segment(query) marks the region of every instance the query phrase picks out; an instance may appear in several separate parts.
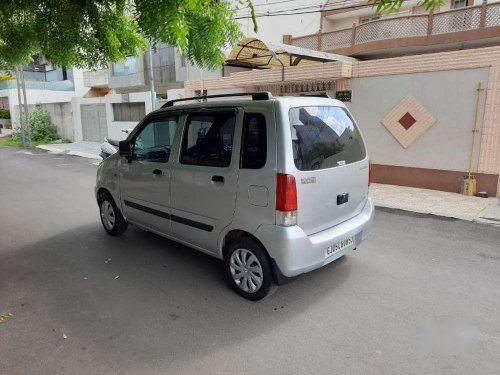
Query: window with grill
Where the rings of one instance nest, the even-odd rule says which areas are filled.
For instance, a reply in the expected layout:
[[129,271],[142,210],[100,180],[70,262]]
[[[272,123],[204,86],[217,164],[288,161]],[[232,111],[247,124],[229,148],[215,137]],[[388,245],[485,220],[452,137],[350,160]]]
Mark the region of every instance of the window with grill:
[[464,8],[464,7],[468,6],[468,4],[467,0],[453,0],[451,4],[451,8],[454,9]]
[[128,102],[124,103],[112,103],[113,111],[113,115],[114,121],[123,121],[134,122],[142,120],[145,116],[145,102]]
[[137,62],[135,57],[133,56],[127,56],[125,60],[117,62],[118,63],[113,63],[112,68],[112,72],[113,76],[122,76],[129,75],[137,73]]

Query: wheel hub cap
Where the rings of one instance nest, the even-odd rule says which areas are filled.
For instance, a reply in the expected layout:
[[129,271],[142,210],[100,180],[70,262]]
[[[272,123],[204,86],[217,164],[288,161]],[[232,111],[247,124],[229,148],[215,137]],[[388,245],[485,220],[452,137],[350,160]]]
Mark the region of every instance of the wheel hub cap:
[[113,207],[109,201],[105,200],[101,205],[101,217],[103,224],[108,230],[112,230],[114,226],[115,222],[116,219],[115,214]]
[[248,293],[255,293],[261,288],[263,281],[263,273],[261,265],[256,256],[250,251],[246,249],[237,249],[232,254],[230,258],[230,268],[231,274],[236,285],[242,290]]

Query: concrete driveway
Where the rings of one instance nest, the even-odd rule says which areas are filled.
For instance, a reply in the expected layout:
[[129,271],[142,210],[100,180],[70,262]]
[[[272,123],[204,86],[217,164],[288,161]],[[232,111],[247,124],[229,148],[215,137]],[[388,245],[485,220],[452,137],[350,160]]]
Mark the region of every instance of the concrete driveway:
[[92,159],[102,160],[102,157],[100,156],[101,148],[101,143],[97,142],[75,141],[77,142],[70,143],[50,144],[37,146],[37,148],[49,151],[54,153],[61,154],[66,154],[74,156],[79,156]]
[[246,301],[232,292],[225,283],[217,260],[155,235],[133,228],[120,238],[109,237],[101,227],[93,194],[96,167],[93,160],[34,151],[0,148],[0,313],[4,317],[0,325],[0,374],[359,374],[500,374],[500,229],[463,221],[409,214],[399,211],[378,210],[370,239],[353,254],[278,289],[275,294],[258,303]]

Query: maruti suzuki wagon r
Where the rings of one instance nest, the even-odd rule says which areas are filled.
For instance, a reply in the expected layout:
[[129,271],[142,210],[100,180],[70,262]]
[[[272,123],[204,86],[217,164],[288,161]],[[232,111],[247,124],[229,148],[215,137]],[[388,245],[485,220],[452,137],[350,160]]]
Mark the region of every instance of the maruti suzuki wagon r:
[[[272,285],[279,285],[301,274],[329,264],[359,246],[366,237],[374,214],[374,207],[369,196],[370,164],[363,138],[352,116],[342,102],[327,98],[297,97],[273,97],[268,93],[249,94],[215,95],[201,98],[206,101],[183,104],[184,99],[168,102],[160,109],[148,114],[119,146],[119,152],[102,161],[98,168],[95,192],[104,229],[111,235],[121,235],[131,224],[174,240],[223,260],[228,280],[240,295],[251,300],[260,300],[268,294]],[[211,100],[221,96],[224,100]]]

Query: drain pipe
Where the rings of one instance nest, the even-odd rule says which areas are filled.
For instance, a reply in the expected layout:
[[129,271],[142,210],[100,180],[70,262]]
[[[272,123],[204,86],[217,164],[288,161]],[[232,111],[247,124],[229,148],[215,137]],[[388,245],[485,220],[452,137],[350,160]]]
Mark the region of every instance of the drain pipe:
[[479,82],[476,91],[476,102],[474,119],[474,123],[472,131],[472,142],[469,155],[468,166],[468,172],[466,177],[462,182],[461,193],[465,195],[475,195],[477,190],[477,185],[475,177],[472,171],[472,167],[476,140],[476,136],[479,131],[478,128],[478,121],[480,101],[481,95],[484,90],[482,86],[482,82]]

